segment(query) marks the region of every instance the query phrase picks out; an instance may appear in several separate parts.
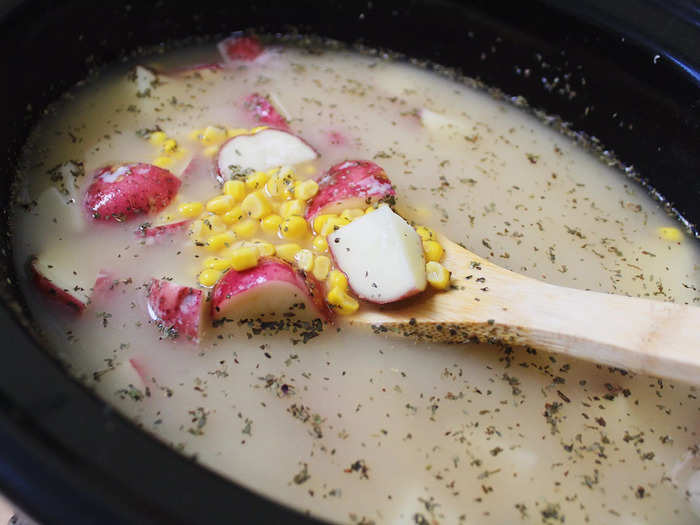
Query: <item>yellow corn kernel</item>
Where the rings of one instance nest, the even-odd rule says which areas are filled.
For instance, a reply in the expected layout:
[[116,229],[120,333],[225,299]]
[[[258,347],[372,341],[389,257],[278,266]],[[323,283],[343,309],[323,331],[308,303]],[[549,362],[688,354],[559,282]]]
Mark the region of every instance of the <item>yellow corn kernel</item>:
[[359,304],[357,300],[349,295],[345,290],[339,287],[332,287],[327,296],[328,303],[336,309],[341,315],[349,315],[356,312],[359,308]]
[[191,140],[198,141],[200,140],[202,133],[203,135],[203,130],[201,129],[193,129],[188,135],[188,136]]
[[161,147],[163,152],[170,153],[171,153],[177,150],[177,142],[173,139],[167,139],[162,143]]
[[207,215],[202,221],[204,225],[204,233],[210,235],[224,232],[226,229],[226,225],[223,220],[219,216],[213,215]]
[[258,132],[263,130],[268,129],[268,126],[258,126],[249,130],[249,133],[253,134],[258,133]]
[[308,226],[306,221],[303,217],[297,216],[291,216],[284,219],[281,224],[279,230],[282,236],[287,239],[299,239],[305,236],[308,232]]
[[245,239],[249,239],[253,237],[256,233],[259,225],[259,221],[252,219],[245,219],[232,226],[232,229],[235,233],[238,238]]
[[208,239],[206,244],[207,248],[211,251],[217,251],[223,248],[231,245],[236,239],[236,233],[229,231],[225,231],[225,232],[213,235]]
[[200,139],[203,143],[208,144],[217,144],[223,141],[227,138],[227,131],[225,128],[218,126],[207,126],[202,132]]
[[365,215],[370,213],[376,210],[375,209],[375,208],[371,206],[366,209],[365,209],[364,213]]
[[423,248],[425,255],[427,261],[440,261],[444,253],[444,250],[440,244],[437,241],[430,240],[426,241],[423,241]]
[[229,180],[224,183],[223,188],[223,193],[232,197],[236,203],[242,201],[246,194],[246,190],[245,183],[240,180]]
[[195,218],[199,216],[203,211],[204,207],[201,202],[194,201],[180,204],[178,208],[179,213],[183,216],[187,218]]
[[208,233],[208,228],[205,227],[203,220],[199,219],[201,220],[196,220],[191,223],[189,228],[188,235],[191,237],[192,241],[198,244],[204,242]]
[[254,191],[246,196],[241,203],[241,208],[245,215],[253,218],[258,219],[270,213],[272,209],[269,202],[265,197],[262,191]]
[[199,277],[199,282],[202,286],[209,287],[213,287],[222,275],[222,271],[214,269],[205,269],[200,272]]
[[683,233],[678,228],[672,227],[662,227],[658,228],[658,232],[662,239],[673,242],[679,242],[683,240]]
[[306,206],[304,201],[299,199],[294,199],[292,200],[283,202],[280,206],[280,214],[282,217],[299,216],[304,216],[305,206]]
[[205,156],[212,157],[216,155],[219,150],[219,146],[213,145],[214,146],[209,146],[205,148],[203,152]]
[[339,216],[335,214],[322,214],[315,217],[313,221],[313,228],[315,232],[320,233],[327,221],[333,218],[334,219]]
[[294,262],[295,255],[302,249],[298,244],[294,243],[289,243],[275,246],[275,252],[277,256],[289,262]]
[[300,269],[305,271],[309,271],[313,268],[314,260],[314,255],[309,249],[303,249],[295,254],[295,261],[297,265]]
[[165,132],[161,131],[155,131],[149,135],[148,140],[151,144],[156,145],[160,145],[167,140],[167,136]]
[[280,224],[282,223],[282,217],[276,214],[271,214],[264,218],[260,221],[261,229],[267,234],[271,235],[275,235],[278,233]]
[[315,236],[312,242],[313,249],[321,253],[328,251],[328,246],[327,242],[325,238],[321,236]]
[[259,171],[256,171],[247,177],[245,182],[246,186],[249,190],[256,190],[260,189],[264,187],[268,179],[267,173]]
[[295,185],[294,192],[295,198],[305,201],[315,196],[318,192],[319,187],[317,182],[313,180],[309,179],[302,181],[298,181]]
[[326,256],[321,255],[316,257],[313,264],[312,273],[315,278],[321,281],[325,280],[328,275],[331,266],[331,262],[330,258]]
[[423,241],[431,241],[436,239],[436,234],[432,229],[422,226],[417,226],[415,229]]
[[360,216],[364,215],[364,211],[360,209],[345,209],[340,215],[340,217],[350,222],[356,218],[360,217]]
[[158,167],[162,168],[166,168],[172,165],[174,161],[171,157],[160,156],[154,160],[152,164]]
[[234,202],[233,198],[229,195],[223,194],[215,197],[211,199],[207,202],[206,207],[207,211],[220,215],[221,215],[232,209]]
[[327,221],[326,222],[321,230],[320,235],[325,238],[339,228],[348,224],[350,222],[340,217],[335,217],[337,218],[332,218]]
[[245,134],[249,131],[248,130],[244,128],[228,128],[227,131],[227,137],[230,138],[241,135]]
[[432,286],[437,289],[444,290],[449,287],[451,274],[443,265],[435,261],[429,261],[426,265],[426,272],[427,280],[430,284]]
[[258,251],[259,255],[262,257],[267,256],[271,256],[275,254],[275,246],[271,243],[263,241],[257,240],[253,240],[252,244]]
[[291,197],[294,184],[293,172],[287,171],[289,170],[283,171],[277,170],[280,172],[270,175],[270,171],[266,172],[269,178],[265,186],[266,193],[271,197],[282,199]]
[[231,225],[243,219],[243,212],[240,205],[235,205],[228,211],[221,216],[221,218],[226,225]]
[[347,278],[344,273],[338,270],[331,270],[328,276],[328,286],[331,288],[339,288],[343,290],[348,290],[348,283]]
[[259,252],[255,247],[249,246],[245,246],[230,251],[230,257],[231,267],[237,271],[242,271],[257,266],[259,257]]
[[204,259],[203,263],[204,269],[210,269],[222,271],[226,270],[231,267],[231,263],[229,259],[211,256]]

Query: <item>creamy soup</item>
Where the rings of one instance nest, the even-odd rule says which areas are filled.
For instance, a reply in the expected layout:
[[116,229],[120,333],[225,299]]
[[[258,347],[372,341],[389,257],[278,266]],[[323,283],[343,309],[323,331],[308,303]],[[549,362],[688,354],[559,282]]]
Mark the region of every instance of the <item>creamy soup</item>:
[[[338,316],[334,326],[319,331],[316,322],[248,323],[204,321],[199,341],[170,335],[150,314],[146,298],[153,278],[208,292],[200,282],[207,247],[196,244],[189,226],[156,238],[144,237],[144,229],[183,220],[183,204],[206,202],[224,191],[211,166],[224,140],[267,123],[251,104],[251,93],[263,97],[290,130],[320,155],[293,166],[297,180],[319,179],[332,165],[354,159],[371,161],[382,167],[395,187],[395,210],[410,222],[432,228],[489,260],[524,275],[563,286],[698,305],[700,280],[698,244],[640,186],[514,104],[408,64],[341,51],[311,52],[285,47],[266,48],[261,55],[221,59],[215,46],[148,57],[110,68],[78,86],[47,111],[30,138],[19,175],[14,220],[14,256],[27,302],[44,337],[68,370],[147,431],[208,468],[273,499],[323,519],[353,523],[696,523],[700,517],[700,404],[697,387],[531,350],[483,344],[439,345],[376,335],[347,323],[353,316]],[[160,165],[182,181],[171,203],[154,213],[108,221],[90,216],[83,201],[97,169],[126,162]],[[26,267],[31,257],[38,257],[46,271],[68,281],[73,293],[91,296],[82,312],[40,292]]]

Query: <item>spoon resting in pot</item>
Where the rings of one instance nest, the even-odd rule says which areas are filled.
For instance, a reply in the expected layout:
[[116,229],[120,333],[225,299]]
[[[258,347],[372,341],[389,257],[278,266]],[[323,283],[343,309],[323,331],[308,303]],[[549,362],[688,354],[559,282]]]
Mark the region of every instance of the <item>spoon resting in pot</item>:
[[430,341],[459,343],[474,340],[524,346],[563,354],[633,371],[677,379],[692,383],[700,381],[700,308],[669,303],[574,289],[549,284],[515,273],[491,263],[438,234],[438,239],[446,252],[442,263],[451,273],[451,287],[447,292],[425,293],[397,303],[364,307],[351,317],[351,324],[371,326],[376,333],[389,332]]

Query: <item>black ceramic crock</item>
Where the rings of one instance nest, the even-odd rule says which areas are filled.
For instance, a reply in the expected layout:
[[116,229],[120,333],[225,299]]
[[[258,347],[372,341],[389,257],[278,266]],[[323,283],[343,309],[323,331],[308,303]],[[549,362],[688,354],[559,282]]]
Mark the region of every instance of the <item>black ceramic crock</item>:
[[[684,219],[694,235],[700,214],[700,14],[695,0],[655,0],[514,2],[493,0],[456,3],[444,1],[310,1],[269,0],[186,3],[162,0],[155,3],[15,1],[0,3],[0,63],[3,81],[0,85],[0,194],[6,211],[15,160],[29,129],[47,104],[97,66],[114,61],[138,48],[196,36],[222,34],[248,28],[271,33],[303,32],[387,49],[454,68],[514,96],[522,95],[532,107],[563,118],[571,131],[583,131],[603,146],[599,152],[610,161],[615,157],[670,210]],[[72,379],[43,351],[33,335],[30,320],[13,284],[16,276],[10,265],[7,216],[2,214],[0,348],[0,490],[42,523],[157,523],[308,522],[312,520],[214,475],[147,436]]]

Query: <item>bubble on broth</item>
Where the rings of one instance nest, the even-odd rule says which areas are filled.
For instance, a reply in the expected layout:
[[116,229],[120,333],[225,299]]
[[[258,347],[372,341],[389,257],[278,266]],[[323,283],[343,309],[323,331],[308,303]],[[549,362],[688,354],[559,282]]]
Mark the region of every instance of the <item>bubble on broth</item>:
[[[315,516],[341,522],[548,522],[692,523],[698,520],[698,438],[700,407],[697,388],[532,350],[480,344],[440,345],[379,336],[342,324],[306,341],[296,333],[262,331],[250,324],[228,323],[212,331],[197,346],[162,337],[146,314],[145,288],[153,276],[195,287],[199,265],[197,248],[177,240],[148,245],[133,236],[138,223],[76,225],[72,208],[48,205],[15,208],[14,257],[19,268],[30,255],[58,249],[82,272],[108,271],[112,281],[78,319],[41,297],[26,279],[21,285],[37,323],[68,369],[147,431],[226,477]],[[516,106],[410,65],[341,51],[314,53],[282,47],[261,60],[234,67],[168,75],[145,96],[139,96],[127,74],[133,64],[117,66],[77,89],[36,127],[25,152],[20,189],[31,201],[52,185],[49,170],[68,161],[81,162],[87,174],[108,163],[154,161],[160,153],[138,133],[158,127],[191,152],[190,131],[212,125],[249,127],[240,102],[253,91],[267,94],[294,130],[321,153],[316,173],[350,157],[380,163],[397,188],[397,209],[407,218],[430,227],[504,267],[553,284],[698,305],[698,247],[642,188]],[[174,70],[215,59],[214,46],[141,60],[146,67]],[[205,174],[182,183],[179,202],[216,195],[219,185]],[[186,154],[169,168],[180,176],[191,158]]]

